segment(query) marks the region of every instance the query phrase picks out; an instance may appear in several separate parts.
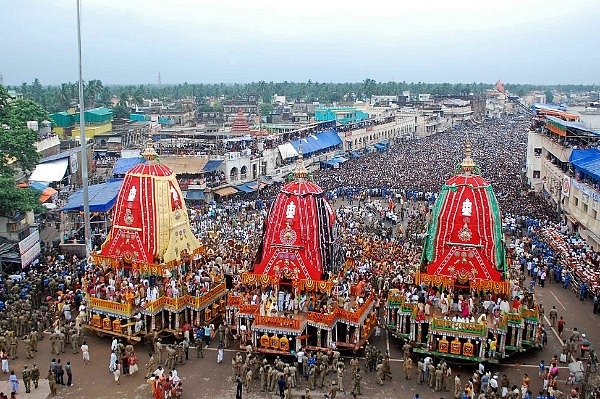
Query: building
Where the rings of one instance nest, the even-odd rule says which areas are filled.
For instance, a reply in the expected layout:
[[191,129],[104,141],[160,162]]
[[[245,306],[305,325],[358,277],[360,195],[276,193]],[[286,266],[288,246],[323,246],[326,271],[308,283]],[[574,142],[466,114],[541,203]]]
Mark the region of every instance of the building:
[[223,102],[223,116],[224,126],[227,127],[231,126],[231,125],[238,115],[238,112],[241,110],[248,123],[253,123],[254,117],[259,114],[258,101],[258,96],[255,94],[247,94],[249,95],[242,96]]
[[[87,138],[92,138],[97,134],[108,133],[112,128],[113,111],[110,108],[100,107],[99,108],[89,109],[84,112],[85,125],[85,133]],[[67,139],[80,137],[79,125],[80,113],[57,112],[50,115],[51,118],[55,125],[53,132],[58,135],[61,139]]]
[[459,99],[453,98],[442,101],[442,112],[444,117],[451,120],[451,126],[464,122],[472,120],[474,112],[470,101]]
[[315,108],[315,121],[319,122],[335,120],[338,123],[344,125],[360,122],[369,118],[369,114],[362,111],[354,107],[340,107],[334,108],[324,107]]
[[[41,182],[58,190],[66,189],[68,190],[75,187],[81,187],[82,183],[82,171],[80,166],[82,161],[81,156],[81,146],[77,146],[48,157],[42,158],[34,170],[28,178],[28,182]],[[92,170],[92,145],[88,143],[87,150],[88,171]]]
[[534,119],[528,135],[525,177],[531,188],[545,197],[556,209],[561,218],[572,231],[578,231],[594,250],[600,249],[600,166],[600,153],[597,148],[600,142],[600,133],[590,129],[580,122],[565,119],[578,118],[575,114],[551,108],[542,108]]

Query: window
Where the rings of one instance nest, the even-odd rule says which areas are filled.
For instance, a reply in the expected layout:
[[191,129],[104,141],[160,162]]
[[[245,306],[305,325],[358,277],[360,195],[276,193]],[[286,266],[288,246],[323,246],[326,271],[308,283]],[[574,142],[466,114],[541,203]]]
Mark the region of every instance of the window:
[[534,148],[534,156],[537,157],[541,157],[542,153],[542,148]]
[[597,210],[594,210],[593,208],[592,212],[592,216],[595,221],[597,218]]
[[583,204],[583,209],[584,213],[586,213],[587,215],[588,209],[588,204]]
[[533,173],[533,178],[535,179],[539,179],[541,175],[541,172],[538,170],[534,170]]
[[576,206],[577,208],[579,201],[580,200],[576,197],[573,197],[573,202],[575,207]]

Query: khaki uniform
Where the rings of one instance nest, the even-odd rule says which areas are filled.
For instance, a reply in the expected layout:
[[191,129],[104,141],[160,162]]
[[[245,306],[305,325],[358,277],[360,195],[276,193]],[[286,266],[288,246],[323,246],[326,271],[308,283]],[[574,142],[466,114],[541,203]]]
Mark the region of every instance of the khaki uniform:
[[39,369],[35,363],[34,363],[31,370],[31,379],[34,385],[34,388],[37,389],[38,387],[40,375],[40,373]]
[[409,356],[409,358],[405,359],[403,367],[404,375],[405,373],[405,378],[406,380],[410,380],[410,374],[413,364],[412,360]]
[[22,378],[25,386],[26,392],[26,393],[30,393],[31,391],[31,370],[29,370],[27,365],[25,365],[22,374]]

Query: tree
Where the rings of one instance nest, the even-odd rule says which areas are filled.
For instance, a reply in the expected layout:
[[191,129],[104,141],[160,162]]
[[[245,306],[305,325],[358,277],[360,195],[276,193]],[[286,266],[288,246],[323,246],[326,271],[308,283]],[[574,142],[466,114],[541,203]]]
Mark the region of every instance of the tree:
[[34,169],[39,159],[39,155],[36,150],[34,143],[38,141],[39,137],[37,132],[27,128],[27,121],[37,121],[40,125],[43,120],[49,120],[49,114],[33,101],[24,99],[7,102],[6,100],[0,100],[0,104],[4,103],[0,117],[0,125],[4,126],[0,132],[0,147],[3,153],[0,157],[0,171],[2,175],[8,177],[13,176],[17,168],[26,171],[30,171]]
[[546,101],[548,103],[553,103],[554,95],[552,91],[551,90],[547,90],[545,91]]
[[129,109],[124,103],[120,101],[117,105],[113,107],[114,119],[129,119],[130,114]]
[[87,85],[84,85],[84,98],[85,104],[89,108],[94,108],[97,99],[102,92],[103,88],[102,81],[96,79],[88,81]]
[[64,112],[66,111],[74,105],[78,96],[77,92],[78,90],[77,84],[69,82],[70,83],[62,83],[57,93],[57,101],[60,105]]
[[266,115],[273,111],[273,105],[269,103],[261,103],[260,106],[260,115]]
[[27,188],[19,188],[15,187],[15,181],[13,177],[1,175],[0,178],[0,214],[5,215],[9,215],[18,212],[23,212],[32,211],[39,212],[43,211],[43,208],[39,202],[39,197],[41,193],[39,191]]
[[363,84],[361,88],[361,93],[364,97],[364,100],[369,101],[371,97],[375,92],[377,86],[376,85],[376,81],[372,79],[368,78],[363,82]]
[[7,105],[9,101],[10,97],[8,93],[8,91],[4,86],[0,85],[0,121],[4,120],[6,117],[7,109],[8,111]]
[[49,114],[33,101],[29,100],[21,100],[9,101],[8,93],[4,87],[0,84],[0,147],[2,151],[0,158],[0,210],[4,215],[16,211],[27,211],[39,208],[39,192],[32,190],[15,187],[15,181],[14,176],[17,170],[30,171],[34,169],[39,159],[39,155],[34,144],[39,138],[37,132],[27,128],[27,121],[41,121],[49,119]]
[[1,122],[13,128],[26,127],[28,121],[37,121],[40,125],[42,121],[50,119],[49,113],[32,100],[26,99],[20,99],[18,100],[10,101],[7,105],[7,119]]

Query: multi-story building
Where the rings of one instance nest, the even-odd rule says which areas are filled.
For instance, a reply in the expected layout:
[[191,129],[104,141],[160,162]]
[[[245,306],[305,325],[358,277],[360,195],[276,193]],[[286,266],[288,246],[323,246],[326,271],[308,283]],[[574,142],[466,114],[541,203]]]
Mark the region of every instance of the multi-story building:
[[[596,148],[600,142],[600,133],[596,132],[577,121],[566,121],[560,118],[560,111],[554,110],[552,115],[542,115],[536,117],[528,134],[526,172],[526,178],[530,186],[537,192],[542,194],[554,206],[561,217],[572,230],[577,230],[584,239],[596,250],[600,249],[600,151]],[[572,114],[564,112],[563,118],[571,118]]]

